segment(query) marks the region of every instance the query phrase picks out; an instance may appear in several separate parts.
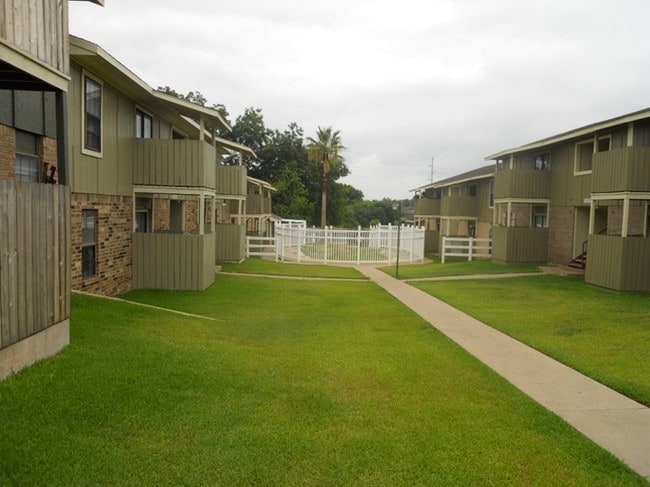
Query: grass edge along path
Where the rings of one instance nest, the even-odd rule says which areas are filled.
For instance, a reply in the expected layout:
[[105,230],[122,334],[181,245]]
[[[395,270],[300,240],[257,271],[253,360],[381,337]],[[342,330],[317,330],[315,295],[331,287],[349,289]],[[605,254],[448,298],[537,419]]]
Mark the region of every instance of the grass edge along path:
[[646,406],[650,406],[650,357],[647,352],[650,341],[650,295],[634,293],[617,293],[585,284],[580,278],[548,275],[537,275],[488,282],[474,281],[416,281],[409,284],[441,300],[496,329]]
[[242,263],[222,262],[219,263],[221,274],[245,274],[257,276],[273,276],[303,278],[361,280],[366,280],[368,279],[352,266],[344,266],[317,264],[295,263],[276,262],[271,260],[256,258],[247,258]]
[[[240,485],[575,485],[610,486],[645,485],[644,480],[456,346],[378,287],[348,283],[285,281],[224,276],[205,292],[139,291],[130,296],[144,302],[202,313],[225,321],[213,322],[81,295],[74,295],[70,346],[60,354],[0,383],[0,484],[47,485],[129,484]],[[250,302],[273,303],[270,307],[251,307]]]

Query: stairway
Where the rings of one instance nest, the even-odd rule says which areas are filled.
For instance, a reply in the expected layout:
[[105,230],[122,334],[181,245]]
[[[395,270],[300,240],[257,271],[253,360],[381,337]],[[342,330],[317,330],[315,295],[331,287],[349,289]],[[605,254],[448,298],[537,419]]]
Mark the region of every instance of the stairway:
[[579,255],[569,262],[568,265],[570,267],[584,270],[586,266],[587,256],[587,252],[585,251]]

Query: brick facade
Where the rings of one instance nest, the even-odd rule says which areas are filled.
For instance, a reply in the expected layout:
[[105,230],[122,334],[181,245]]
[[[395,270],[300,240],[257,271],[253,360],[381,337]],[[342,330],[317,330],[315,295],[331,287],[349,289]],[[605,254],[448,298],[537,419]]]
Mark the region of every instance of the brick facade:
[[[9,126],[0,124],[0,179],[9,180],[15,179],[16,156],[16,132],[14,128]],[[38,153],[41,163],[40,182],[45,181],[46,173],[46,168],[52,166],[57,167],[57,160],[58,156],[56,139],[45,137],[40,137]],[[55,180],[60,178],[55,173]]]
[[[644,206],[630,206],[628,225],[628,235],[633,236],[639,236],[643,234],[647,216],[646,211]],[[607,235],[621,235],[622,231],[622,222],[623,206],[608,206],[608,216]]]
[[0,179],[9,180],[15,179],[16,138],[14,129],[5,125],[0,125]]
[[566,263],[573,259],[574,217],[574,207],[567,206],[561,207],[551,207],[549,217],[548,257],[548,261],[552,263]]
[[[72,195],[71,216],[72,274],[72,289],[110,296],[126,292],[132,287],[132,197],[76,193]],[[88,278],[82,278],[82,210],[96,210],[98,219],[96,230],[96,275]]]

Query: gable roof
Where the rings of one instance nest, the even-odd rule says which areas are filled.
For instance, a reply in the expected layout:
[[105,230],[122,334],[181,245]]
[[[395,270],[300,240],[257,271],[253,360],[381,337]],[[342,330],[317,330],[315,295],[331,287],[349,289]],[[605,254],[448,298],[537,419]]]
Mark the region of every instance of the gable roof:
[[458,184],[474,180],[484,179],[494,175],[495,169],[494,163],[489,165],[480,167],[448,178],[427,184],[410,190],[412,192],[423,191],[432,188],[440,188],[454,184]]
[[650,118],[650,108],[646,108],[641,110],[617,117],[594,123],[549,137],[514,148],[501,151],[486,157],[485,160],[493,160],[498,159],[504,156],[517,153],[540,148],[568,140],[581,137],[616,126],[648,118]]

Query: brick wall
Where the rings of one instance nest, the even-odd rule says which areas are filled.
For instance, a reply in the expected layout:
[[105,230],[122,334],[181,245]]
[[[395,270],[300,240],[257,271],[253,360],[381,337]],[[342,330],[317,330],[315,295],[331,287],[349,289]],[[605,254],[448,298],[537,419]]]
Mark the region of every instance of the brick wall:
[[153,203],[154,209],[154,232],[164,232],[169,231],[170,227],[170,200],[164,199],[156,198]]
[[[57,140],[47,137],[43,137],[41,140],[40,154],[41,162],[44,167],[47,163],[48,169],[50,165],[51,166],[57,167]],[[60,175],[55,171],[54,177],[57,182],[60,180]],[[42,174],[42,182],[48,174]]]
[[554,263],[565,264],[573,259],[574,208],[569,206],[555,207],[550,208],[549,225],[548,258],[549,262]]
[[[73,194],[71,209],[72,278],[72,289],[104,295],[112,296],[131,290],[132,277],[132,197],[86,194]],[[82,240],[82,210],[97,210],[98,217],[97,226],[96,254],[97,264],[95,277],[82,278],[81,248]]]
[[15,175],[16,141],[15,130],[11,127],[0,124],[0,179],[9,180],[15,180]]
[[[630,206],[628,225],[628,235],[643,235],[644,223],[647,217],[644,206],[634,206]],[[623,206],[608,206],[607,235],[621,235],[622,231],[622,220]]]

